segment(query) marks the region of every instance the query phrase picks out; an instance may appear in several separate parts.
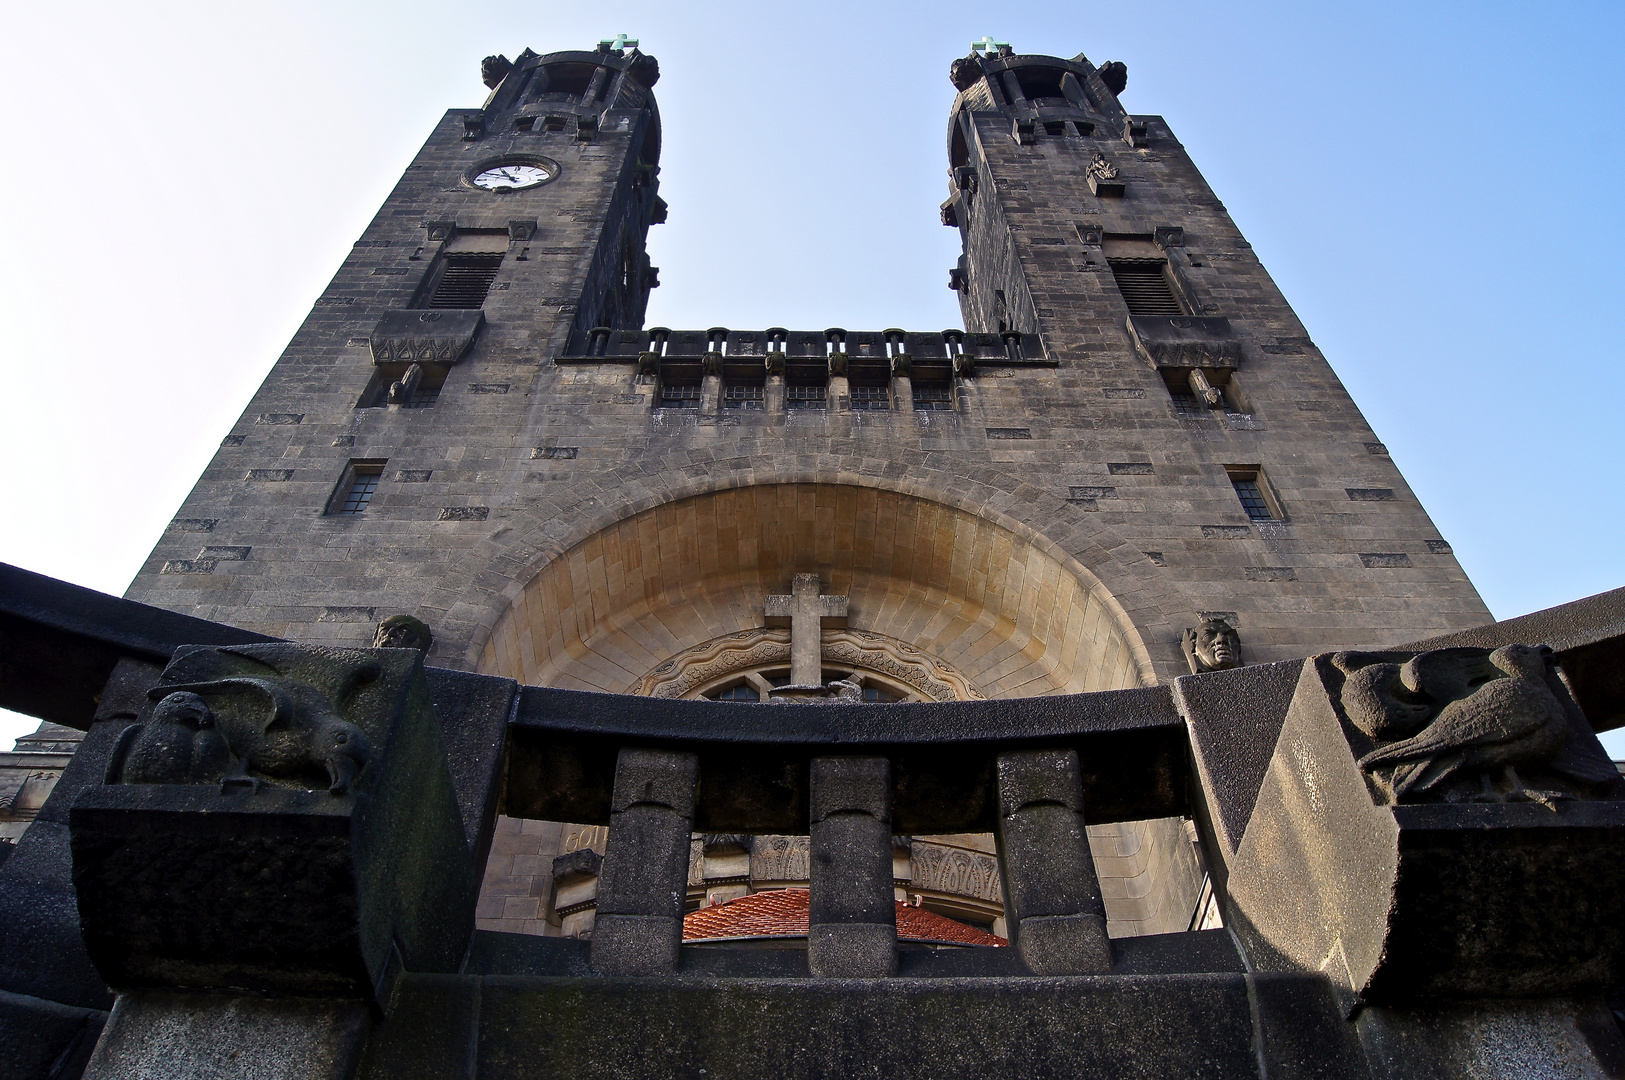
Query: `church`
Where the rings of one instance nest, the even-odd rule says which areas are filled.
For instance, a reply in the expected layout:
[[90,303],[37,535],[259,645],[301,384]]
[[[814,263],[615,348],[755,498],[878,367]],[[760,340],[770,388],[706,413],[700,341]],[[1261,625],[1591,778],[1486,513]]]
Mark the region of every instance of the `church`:
[[[1625,787],[1592,733],[1625,723],[1616,594],[1498,625],[1380,441],[1164,119],[1125,111],[1126,65],[1019,53],[988,38],[952,64],[941,223],[959,233],[962,256],[943,272],[964,316],[955,327],[648,326],[648,231],[664,222],[657,61],[623,36],[591,49],[484,59],[485,106],[447,111],[320,298],[121,600],[72,598],[48,579],[16,580],[8,630],[95,656],[95,700],[52,689],[53,659],[4,703],[65,726],[34,737],[64,780],[33,795],[37,818],[0,869],[8,916],[31,898],[58,919],[0,930],[0,1044],[33,1047],[16,1077],[665,1075],[842,1074],[1451,1077],[1510,1039],[1504,1062],[1576,1060],[1615,1070],[1625,1045],[1603,998],[1620,983]],[[182,881],[244,914],[164,915]],[[59,982],[22,969],[72,924]],[[955,1048],[930,1067],[900,1052],[928,1028]],[[79,604],[99,629],[51,615]]]

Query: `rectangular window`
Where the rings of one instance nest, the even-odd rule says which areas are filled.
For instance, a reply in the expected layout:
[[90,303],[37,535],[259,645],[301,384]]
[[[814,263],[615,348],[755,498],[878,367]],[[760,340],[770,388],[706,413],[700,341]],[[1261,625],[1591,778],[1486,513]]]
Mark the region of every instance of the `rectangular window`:
[[338,516],[356,516],[365,512],[377,490],[385,463],[381,461],[356,461],[349,464],[329,503],[328,514]]
[[891,407],[889,391],[886,386],[871,386],[853,385],[851,389],[851,409],[858,410],[889,411]]
[[951,387],[941,384],[930,384],[914,383],[913,388],[913,406],[916,411],[952,411],[953,407],[951,391]]
[[699,408],[701,386],[693,384],[685,384],[675,385],[663,384],[661,388],[660,408]]
[[1168,280],[1165,261],[1160,259],[1107,259],[1117,285],[1132,315],[1149,316],[1177,316],[1185,314]]
[[764,406],[764,386],[757,384],[728,384],[724,390],[724,407],[730,409],[762,410]]
[[1255,466],[1226,466],[1226,470],[1240,502],[1251,521],[1285,520],[1260,469]]
[[786,409],[824,409],[826,405],[825,387],[821,385],[788,385],[786,389]]
[[477,309],[482,306],[503,261],[503,254],[479,253],[450,253],[444,256],[439,275],[423,307],[431,308],[458,309]]
[[418,380],[405,401],[391,402],[388,397],[392,386],[407,377],[412,365],[402,364],[383,364],[375,366],[373,377],[357,404],[357,408],[383,408],[391,404],[398,404],[405,408],[432,408],[440,394],[448,373],[447,365],[432,363],[419,364]]

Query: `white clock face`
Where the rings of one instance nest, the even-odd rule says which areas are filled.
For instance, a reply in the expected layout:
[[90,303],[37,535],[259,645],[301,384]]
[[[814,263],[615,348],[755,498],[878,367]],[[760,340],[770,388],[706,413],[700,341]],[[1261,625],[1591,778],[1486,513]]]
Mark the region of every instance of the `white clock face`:
[[485,169],[476,175],[472,181],[475,186],[492,191],[522,190],[540,185],[553,178],[554,172],[538,164],[508,164]]

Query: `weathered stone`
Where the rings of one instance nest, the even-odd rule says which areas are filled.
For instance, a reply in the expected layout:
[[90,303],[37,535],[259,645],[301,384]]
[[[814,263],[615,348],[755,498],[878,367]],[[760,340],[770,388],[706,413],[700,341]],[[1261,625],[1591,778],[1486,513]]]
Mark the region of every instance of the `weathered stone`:
[[[240,769],[207,783],[114,782],[85,789],[71,810],[75,885],[87,947],[101,974],[113,987],[209,986],[368,997],[386,990],[385,977],[400,966],[422,971],[455,969],[471,931],[475,884],[462,825],[418,653],[407,650],[341,652],[275,644],[216,650],[182,649],[149,696],[160,699],[141,726],[179,693],[212,698]],[[348,783],[332,783],[333,766],[310,754],[309,733],[355,731],[372,747]],[[115,760],[107,772],[114,781],[128,770]]]
[[1085,829],[1082,785],[1077,751],[1038,750],[1001,754],[998,761],[999,809],[997,828],[1001,878],[1004,884],[1006,921],[1013,943],[1030,970],[1041,975],[1072,975],[1106,971],[1112,967],[1112,949],[1106,935],[1106,916]]
[[896,919],[892,883],[891,771],[888,759],[875,757],[822,757],[813,759],[810,768],[810,908],[809,965],[815,976],[855,978],[888,976],[896,971]]
[[1320,656],[1306,664],[1245,833],[1229,868],[1230,914],[1256,965],[1263,970],[1323,971],[1346,992],[1380,1003],[1435,997],[1500,997],[1599,992],[1625,976],[1625,801],[1469,802],[1391,806],[1358,765],[1350,740],[1366,737],[1338,710],[1344,676],[1333,656]]
[[594,970],[610,975],[665,975],[676,971],[687,882],[698,759],[694,754],[627,748],[619,752],[611,801],[610,829],[599,881],[591,953]]

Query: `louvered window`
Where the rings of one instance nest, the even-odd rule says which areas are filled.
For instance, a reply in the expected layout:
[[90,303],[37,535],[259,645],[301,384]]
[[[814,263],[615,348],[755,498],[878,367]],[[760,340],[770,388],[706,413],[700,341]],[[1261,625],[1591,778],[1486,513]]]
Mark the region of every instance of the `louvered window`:
[[1132,315],[1149,316],[1178,316],[1184,313],[1168,281],[1164,261],[1155,259],[1110,259],[1109,263],[1119,289]]
[[503,260],[502,254],[469,254],[455,253],[446,255],[442,272],[425,306],[429,308],[476,309],[482,306]]

